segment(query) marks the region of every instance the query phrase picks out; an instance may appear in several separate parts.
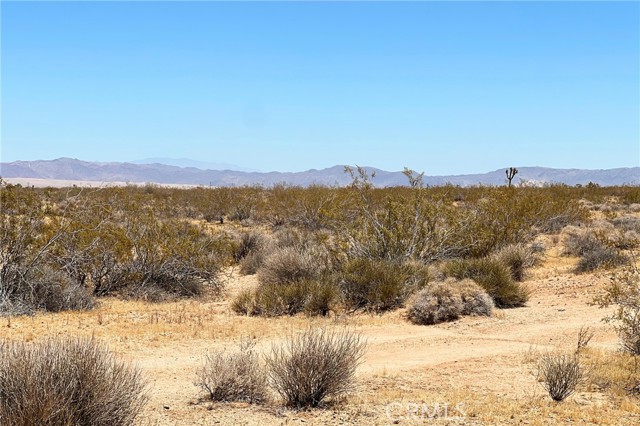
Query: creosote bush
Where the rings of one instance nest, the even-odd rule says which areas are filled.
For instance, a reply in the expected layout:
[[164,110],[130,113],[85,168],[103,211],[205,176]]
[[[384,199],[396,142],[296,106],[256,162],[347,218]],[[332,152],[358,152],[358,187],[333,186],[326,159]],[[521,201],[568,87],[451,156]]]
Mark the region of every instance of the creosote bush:
[[316,407],[328,399],[334,399],[350,392],[355,388],[354,378],[356,369],[360,362],[365,350],[365,344],[359,335],[348,330],[329,330],[325,328],[308,329],[299,334],[291,336],[285,343],[273,346],[270,355],[266,358],[270,383],[288,406],[299,408],[308,407]]
[[0,423],[4,426],[27,426],[36,425],[49,426],[68,425],[91,426],[131,426],[140,413],[146,400],[144,383],[138,369],[115,359],[105,346],[92,339],[68,338],[51,338],[33,343],[6,341],[0,342]]
[[547,391],[552,399],[559,402],[564,400],[572,394],[583,379],[584,373],[578,355],[574,354],[544,354],[540,360],[538,366],[538,377],[541,381],[543,386]]
[[426,285],[430,280],[428,268],[409,263],[400,263],[383,260],[377,260],[365,258],[356,258],[347,262],[342,268],[340,286],[343,304],[350,310],[362,309],[368,311],[381,312],[402,307],[407,297]]
[[251,403],[262,403],[268,398],[268,390],[265,370],[258,355],[254,350],[255,343],[250,340],[246,339],[241,342],[237,351],[229,353],[222,351],[211,351],[206,354],[204,364],[197,372],[197,379],[196,384],[206,392],[208,398],[214,401],[245,401]]
[[589,272],[602,268],[611,268],[625,264],[629,259],[618,250],[619,249],[603,246],[597,248],[582,255],[576,267],[576,272],[580,273]]
[[496,306],[500,308],[506,308],[523,306],[529,300],[529,294],[526,288],[520,283],[513,280],[511,269],[496,259],[488,257],[478,259],[456,260],[446,263],[444,271],[446,275],[461,280],[466,278],[471,279],[485,289],[487,293],[491,296]]

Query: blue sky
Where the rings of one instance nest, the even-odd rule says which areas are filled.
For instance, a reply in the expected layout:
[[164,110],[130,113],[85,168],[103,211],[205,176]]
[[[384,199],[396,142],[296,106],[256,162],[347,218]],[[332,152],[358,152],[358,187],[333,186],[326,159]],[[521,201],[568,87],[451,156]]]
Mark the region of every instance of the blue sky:
[[640,166],[640,7],[638,2],[443,2],[403,3],[334,2],[232,3],[208,2],[1,2],[1,161],[51,159],[64,156],[95,161],[123,161],[154,157],[185,157],[203,161],[230,163],[261,170],[295,171],[354,163],[398,171],[405,166],[433,175],[482,172],[513,165],[571,168],[604,168]]

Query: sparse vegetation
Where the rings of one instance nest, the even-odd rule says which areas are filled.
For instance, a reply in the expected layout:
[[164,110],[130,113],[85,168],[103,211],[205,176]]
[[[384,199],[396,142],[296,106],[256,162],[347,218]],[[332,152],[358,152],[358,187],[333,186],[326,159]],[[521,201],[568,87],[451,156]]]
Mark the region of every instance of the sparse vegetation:
[[251,403],[261,403],[268,399],[266,372],[258,355],[254,349],[255,343],[245,338],[241,342],[237,351],[229,353],[222,350],[208,352],[205,356],[204,364],[197,372],[197,378],[196,385],[203,389],[207,394],[207,398],[214,401],[245,401]]
[[271,353],[267,358],[268,374],[270,383],[287,405],[298,408],[307,407],[316,407],[328,399],[334,399],[355,390],[354,375],[365,350],[365,343],[358,334],[347,330],[334,331],[323,328],[309,329],[299,334],[291,336],[284,344],[273,347]]
[[584,375],[583,369],[578,356],[574,354],[546,354],[541,357],[538,367],[538,374],[543,386],[547,391],[552,399],[559,402],[564,400],[575,392],[578,385],[582,382]]
[[69,338],[51,338],[39,342],[31,343],[4,341],[0,342],[0,423],[7,426],[52,425],[106,425],[129,426],[138,417],[145,402],[145,384],[138,369],[115,359],[105,346],[93,339]]

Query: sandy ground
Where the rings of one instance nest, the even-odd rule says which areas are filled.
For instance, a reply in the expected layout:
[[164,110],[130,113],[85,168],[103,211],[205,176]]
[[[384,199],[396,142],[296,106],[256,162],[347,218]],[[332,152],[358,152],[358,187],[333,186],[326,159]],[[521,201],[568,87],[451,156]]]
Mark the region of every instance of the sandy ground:
[[[353,316],[309,319],[304,317],[270,319],[239,317],[229,310],[229,301],[238,290],[255,284],[255,277],[229,276],[226,296],[220,301],[186,301],[156,305],[107,299],[94,311],[83,313],[42,314],[33,317],[0,319],[0,337],[30,340],[45,335],[93,335],[105,341],[119,356],[138,364],[149,382],[149,401],[141,420],[142,425],[194,425],[395,424],[445,424],[458,425],[527,424],[596,424],[629,425],[640,424],[638,399],[616,398],[592,387],[585,387],[561,405],[550,401],[532,373],[536,353],[574,348],[579,328],[590,325],[597,332],[589,346],[595,350],[616,351],[618,338],[611,326],[600,321],[609,312],[589,304],[607,281],[608,274],[575,275],[570,271],[576,260],[558,256],[551,250],[543,266],[533,271],[526,283],[534,294],[526,307],[497,311],[491,318],[467,317],[455,322],[431,326],[412,325],[404,319],[404,310],[381,315],[358,314]],[[200,391],[194,384],[196,371],[207,349],[232,347],[244,336],[254,337],[260,350],[265,351],[288,334],[310,325],[349,326],[362,333],[368,342],[366,356],[358,371],[358,390],[347,400],[328,409],[294,411],[286,409],[276,402],[262,407],[239,403],[219,404],[199,401]]]

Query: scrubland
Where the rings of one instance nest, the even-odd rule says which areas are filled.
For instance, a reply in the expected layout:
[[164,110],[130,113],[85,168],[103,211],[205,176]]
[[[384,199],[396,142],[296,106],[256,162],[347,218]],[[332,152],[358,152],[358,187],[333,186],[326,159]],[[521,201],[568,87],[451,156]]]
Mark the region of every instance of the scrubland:
[[377,189],[363,170],[354,169],[350,187],[259,187],[178,189],[154,186],[87,189],[28,188],[1,183],[0,276],[0,425],[136,424],[141,425],[286,424],[445,424],[476,425],[513,424],[547,425],[560,424],[629,425],[640,423],[640,285],[636,255],[640,242],[640,187],[563,186],[533,187],[423,187],[420,176],[407,170],[408,187]]

